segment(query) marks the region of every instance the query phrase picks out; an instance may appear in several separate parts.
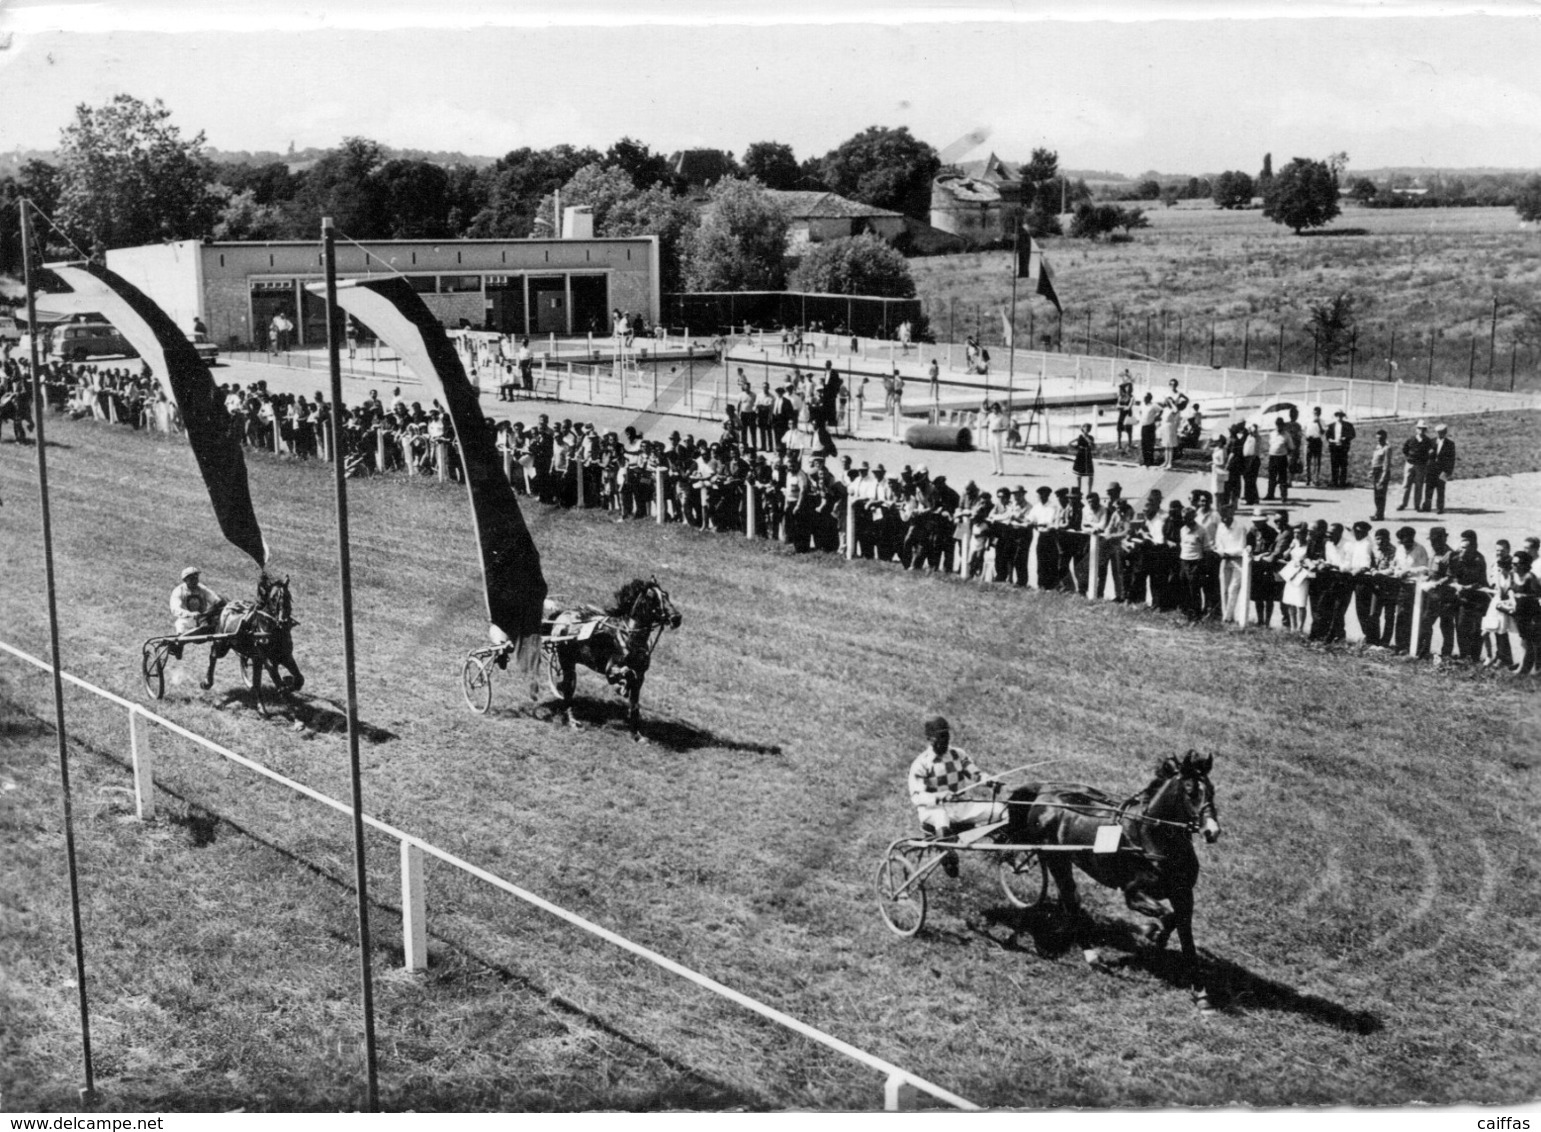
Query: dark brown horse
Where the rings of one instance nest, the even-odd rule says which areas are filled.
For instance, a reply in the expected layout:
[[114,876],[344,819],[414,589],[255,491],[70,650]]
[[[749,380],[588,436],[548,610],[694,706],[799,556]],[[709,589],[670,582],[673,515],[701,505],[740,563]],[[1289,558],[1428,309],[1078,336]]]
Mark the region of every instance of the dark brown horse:
[[[228,635],[228,639],[211,643],[207,674],[200,686],[206,690],[212,687],[215,668],[219,659],[234,650],[241,659],[242,670],[259,712],[266,714],[262,696],[263,673],[268,674],[275,689],[290,692],[299,690],[305,682],[293,654],[292,629],[297,623],[292,616],[292,602],[288,577],[276,582],[265,574],[259,579],[256,602],[233,601],[225,604],[218,614],[219,633]],[[289,671],[291,679],[284,681],[279,672],[280,665]]]
[[565,608],[549,600],[545,616],[548,622],[593,622],[591,630],[581,637],[549,639],[545,644],[551,690],[561,700],[559,710],[565,723],[577,730],[580,726],[571,714],[579,663],[602,674],[628,702],[628,723],[634,740],[641,742],[639,704],[640,694],[654,648],[665,628],[678,629],[683,619],[656,578],[645,581],[637,577],[619,588],[608,611],[585,606]]
[[[1216,842],[1221,832],[1209,774],[1213,759],[1190,750],[1182,759],[1168,757],[1157,765],[1154,781],[1123,804],[1095,788],[1079,784],[1044,782],[1026,784],[1011,793],[1005,840],[1018,844],[1087,847],[1081,852],[1049,851],[1040,855],[1055,881],[1063,907],[1071,916],[1088,962],[1096,962],[1096,952],[1085,945],[1083,917],[1077,900],[1073,866],[1104,886],[1121,890],[1128,908],[1158,921],[1148,931],[1157,948],[1163,948],[1174,928],[1179,935],[1188,983],[1202,997],[1192,933],[1193,891],[1200,871],[1192,841],[1193,834],[1200,831],[1208,843]],[[1100,827],[1118,826],[1117,852],[1093,852]]]

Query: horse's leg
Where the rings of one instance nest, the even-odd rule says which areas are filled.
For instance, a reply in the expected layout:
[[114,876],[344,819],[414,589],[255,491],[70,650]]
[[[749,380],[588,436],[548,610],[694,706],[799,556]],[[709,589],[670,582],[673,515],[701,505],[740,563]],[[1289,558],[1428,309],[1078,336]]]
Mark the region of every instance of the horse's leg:
[[1192,922],[1194,909],[1193,890],[1188,888],[1174,890],[1169,899],[1173,907],[1172,920],[1179,937],[1184,967],[1184,977],[1190,991],[1201,1009],[1208,1010],[1210,1006],[1208,991],[1201,978],[1193,936]]
[[1125,887],[1124,894],[1126,906],[1136,913],[1153,918],[1157,923],[1148,925],[1146,935],[1158,949],[1164,948],[1175,923],[1175,913],[1168,911],[1159,900],[1146,892],[1141,886],[1140,880],[1135,880]]
[[251,658],[252,682],[251,689],[254,707],[260,716],[266,717],[268,713],[265,706],[262,693],[262,682],[264,669],[268,663],[262,654],[257,654]]
[[643,675],[634,672],[628,675],[627,683],[628,705],[628,721],[633,741],[644,744],[646,740],[640,731],[640,712],[639,708],[640,694],[643,682]]
[[1089,946],[1084,913],[1079,903],[1073,865],[1067,854],[1058,852],[1041,854],[1041,858],[1054,880],[1061,908],[1068,918],[1071,931],[1075,942],[1080,948],[1087,963],[1095,965],[1100,960],[1096,949]]
[[210,644],[206,676],[200,683],[200,687],[204,690],[212,689],[216,664],[219,658],[218,645]]
[[573,715],[573,708],[577,676],[576,659],[572,653],[565,650],[558,650],[554,659],[559,671],[559,675],[553,686],[559,698],[559,712],[564,723],[573,730],[583,730],[582,726]]

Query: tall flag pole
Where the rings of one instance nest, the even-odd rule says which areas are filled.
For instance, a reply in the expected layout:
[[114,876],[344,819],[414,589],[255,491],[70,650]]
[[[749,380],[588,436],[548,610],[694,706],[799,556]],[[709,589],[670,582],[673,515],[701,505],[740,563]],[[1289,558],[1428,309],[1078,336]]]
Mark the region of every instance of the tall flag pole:
[[85,1078],[82,1099],[94,1099],[95,1091],[76,850],[75,846],[62,683],[56,591],[46,457],[44,381],[39,358],[37,313],[32,278],[32,255],[28,199],[19,202],[24,279],[29,335],[32,392],[45,569],[55,712],[55,725],[62,794],[66,854],[69,879],[77,992]]
[[[340,453],[333,461],[338,531],[340,584],[343,620],[347,728],[349,749],[362,1001],[364,1017],[367,1075],[367,1112],[379,1112],[377,1055],[375,1036],[371,955],[358,730],[354,632],[345,460]],[[345,435],[342,418],[342,393],[334,231],[331,217],[322,220],[327,311],[327,343],[330,374],[332,435],[340,446]]]
[[[1010,322],[1007,327],[1006,343],[1008,351],[1008,394],[1005,414],[1009,417],[1012,411],[1012,402],[1014,394],[1014,375],[1015,357],[1014,336],[1017,302],[1017,282],[1020,272],[1013,270],[1012,293]],[[1020,258],[1020,238],[1023,225],[1019,219],[1014,227],[1013,262],[1018,262]]]

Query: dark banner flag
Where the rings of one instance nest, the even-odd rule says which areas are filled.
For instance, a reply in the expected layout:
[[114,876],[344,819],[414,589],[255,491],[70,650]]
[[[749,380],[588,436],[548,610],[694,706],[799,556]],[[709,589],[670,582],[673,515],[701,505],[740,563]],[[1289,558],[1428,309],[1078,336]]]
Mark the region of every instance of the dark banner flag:
[[[531,673],[539,658],[541,619],[547,590],[537,548],[523,518],[517,498],[504,475],[494,439],[456,351],[440,323],[403,277],[339,282],[337,304],[391,346],[447,410],[458,444],[482,560],[488,616],[493,626],[516,644],[518,661]],[[308,284],[313,293],[324,294],[324,285]]]
[[1049,267],[1040,247],[1025,229],[1019,233],[1017,244],[1017,277],[1028,279],[1036,294],[1040,295],[1052,303],[1058,312],[1063,310],[1054,287]]
[[247,471],[240,442],[211,373],[187,337],[155,302],[110,270],[96,264],[54,264],[47,268],[72,289],[70,293],[50,293],[45,297],[48,310],[100,314],[128,339],[180,410],[185,429],[221,529],[227,539],[263,568],[269,557],[253,507]]

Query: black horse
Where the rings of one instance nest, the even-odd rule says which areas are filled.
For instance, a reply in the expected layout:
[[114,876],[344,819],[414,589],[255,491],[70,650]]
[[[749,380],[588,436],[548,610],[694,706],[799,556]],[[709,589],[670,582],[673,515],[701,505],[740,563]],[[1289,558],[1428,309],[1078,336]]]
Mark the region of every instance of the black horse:
[[[207,674],[200,686],[206,690],[212,687],[216,663],[232,650],[240,657],[243,672],[259,712],[266,713],[262,698],[262,673],[267,672],[274,688],[287,692],[298,691],[305,682],[293,654],[292,629],[298,622],[292,617],[292,601],[288,577],[276,582],[265,574],[259,579],[256,602],[233,601],[225,604],[218,615],[218,632],[228,638],[213,642],[210,649]],[[279,675],[280,666],[288,670],[292,677],[287,682]]]
[[[1095,951],[1085,946],[1083,917],[1077,898],[1072,865],[1104,886],[1121,890],[1128,908],[1158,921],[1147,930],[1157,948],[1163,948],[1174,928],[1179,935],[1188,984],[1202,998],[1192,933],[1193,893],[1200,867],[1191,837],[1198,831],[1212,844],[1222,833],[1209,775],[1213,759],[1190,750],[1181,760],[1170,756],[1158,764],[1153,782],[1123,804],[1091,786],[1045,782],[1024,784],[1009,795],[1007,840],[1013,843],[1087,847],[1083,852],[1050,851],[1040,857],[1054,878],[1062,905],[1071,916],[1088,962],[1096,962]],[[1115,825],[1120,829],[1117,852],[1093,852],[1099,828]]]
[[561,700],[559,710],[564,721],[576,730],[580,726],[571,714],[579,663],[602,674],[628,702],[628,722],[633,739],[641,743],[639,699],[654,647],[665,628],[679,629],[683,619],[656,578],[645,581],[637,577],[619,588],[609,610],[583,606],[563,608],[560,603],[548,600],[544,618],[559,627],[564,621],[575,624],[598,621],[586,636],[563,639],[549,634],[545,646],[551,691]]
[[11,424],[16,443],[25,443],[28,438],[27,430],[30,424],[27,407],[17,392],[9,391],[0,395],[0,429],[8,420]]

